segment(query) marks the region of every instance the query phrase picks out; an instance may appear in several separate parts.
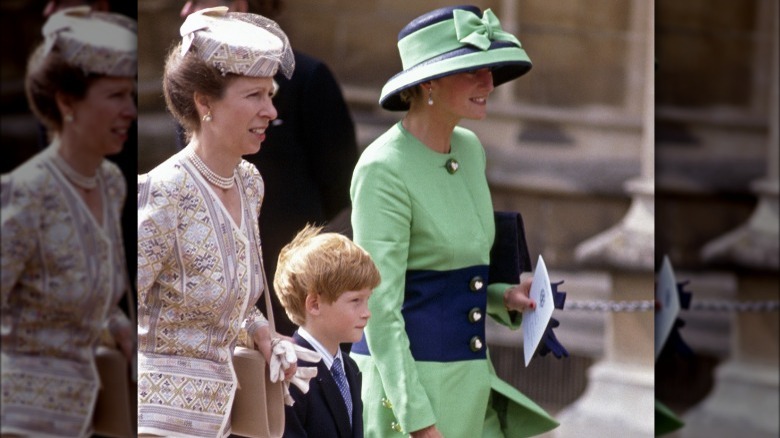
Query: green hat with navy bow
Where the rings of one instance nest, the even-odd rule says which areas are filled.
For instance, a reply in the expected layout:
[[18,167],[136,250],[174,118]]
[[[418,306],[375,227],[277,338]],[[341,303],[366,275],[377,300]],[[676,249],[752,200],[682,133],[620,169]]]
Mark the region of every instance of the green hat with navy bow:
[[424,82],[457,73],[491,67],[494,87],[528,73],[532,65],[530,60],[518,39],[501,28],[499,20],[489,8],[482,13],[476,6],[457,6],[437,9],[415,19],[402,29],[398,36],[398,46],[404,70],[389,79],[382,90],[379,102],[383,108],[393,111],[407,110],[410,106],[400,98],[401,91]]

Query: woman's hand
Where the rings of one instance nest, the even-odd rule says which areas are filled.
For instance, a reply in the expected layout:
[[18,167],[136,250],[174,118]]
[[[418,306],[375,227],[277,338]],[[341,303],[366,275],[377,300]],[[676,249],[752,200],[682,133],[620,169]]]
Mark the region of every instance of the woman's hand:
[[522,312],[527,308],[534,309],[536,308],[536,304],[534,300],[530,298],[530,291],[533,278],[534,277],[530,276],[520,280],[520,284],[512,286],[505,291],[504,296],[504,303],[506,308],[511,311],[511,310]]
[[432,425],[427,427],[410,433],[411,438],[443,438],[443,436],[434,425]]
[[256,329],[252,335],[252,338],[255,344],[255,348],[260,351],[267,363],[270,363],[272,352],[272,347],[271,343],[270,330],[268,325],[263,325]]

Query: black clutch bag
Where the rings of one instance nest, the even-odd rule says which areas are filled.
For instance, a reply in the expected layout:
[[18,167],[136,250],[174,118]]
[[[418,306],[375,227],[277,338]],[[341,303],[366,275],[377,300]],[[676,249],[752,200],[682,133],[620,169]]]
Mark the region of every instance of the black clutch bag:
[[520,273],[533,271],[524,229],[523,219],[519,212],[508,212],[494,211],[496,233],[494,242],[490,253],[489,278],[489,283],[501,283],[518,284]]

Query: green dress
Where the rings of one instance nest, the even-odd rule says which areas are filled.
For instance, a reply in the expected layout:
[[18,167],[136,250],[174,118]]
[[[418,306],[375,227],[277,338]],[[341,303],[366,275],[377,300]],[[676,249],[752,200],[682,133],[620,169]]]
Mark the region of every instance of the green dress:
[[380,271],[382,280],[369,301],[371,315],[362,341],[353,345],[352,356],[362,370],[365,432],[367,437],[400,436],[433,424],[448,438],[490,436],[524,437],[539,434],[554,428],[559,424],[531,400],[497,377],[489,358],[484,337],[486,315],[511,328],[519,328],[520,318],[512,318],[503,305],[503,293],[509,284],[490,284],[488,277],[489,255],[495,232],[492,202],[485,174],[486,154],[473,132],[459,127],[453,132],[450,154],[437,153],[421,143],[398,123],[375,141],[363,152],[354,172],[351,188],[354,240],[371,254]]

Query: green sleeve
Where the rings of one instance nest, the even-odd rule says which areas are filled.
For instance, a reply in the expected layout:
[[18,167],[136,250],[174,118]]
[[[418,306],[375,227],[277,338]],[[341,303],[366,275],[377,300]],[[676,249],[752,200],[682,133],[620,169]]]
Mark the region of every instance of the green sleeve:
[[513,285],[505,283],[495,283],[488,286],[488,290],[487,313],[495,320],[501,324],[506,326],[514,330],[520,327],[522,320],[522,313],[514,311],[510,311],[505,307],[503,298],[505,290]]
[[405,431],[415,431],[434,424],[436,420],[432,406],[420,380],[410,348],[410,344],[401,310],[403,302],[410,239],[411,201],[402,178],[380,162],[357,167],[351,188],[353,205],[352,221],[354,241],[370,253],[381,274],[381,284],[375,289],[369,302],[371,317],[365,330],[366,339],[373,359],[377,366],[386,395],[393,405],[395,416]]

